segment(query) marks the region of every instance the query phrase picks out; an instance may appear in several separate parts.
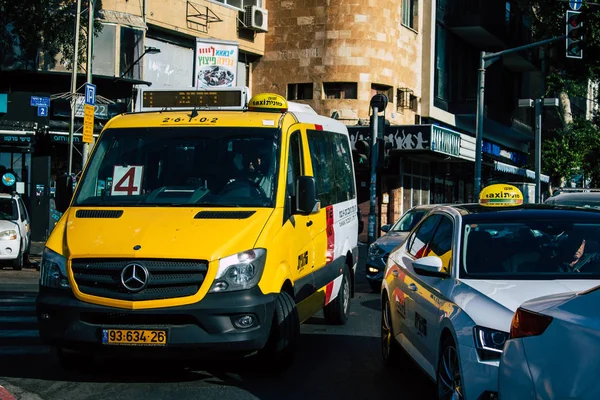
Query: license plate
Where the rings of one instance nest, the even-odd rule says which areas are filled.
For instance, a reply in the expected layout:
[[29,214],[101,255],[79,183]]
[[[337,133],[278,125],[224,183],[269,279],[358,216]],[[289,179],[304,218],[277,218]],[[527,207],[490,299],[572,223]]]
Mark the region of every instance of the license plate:
[[102,329],[102,343],[109,345],[137,345],[160,346],[165,346],[167,343],[167,331],[163,330],[135,330],[113,329]]

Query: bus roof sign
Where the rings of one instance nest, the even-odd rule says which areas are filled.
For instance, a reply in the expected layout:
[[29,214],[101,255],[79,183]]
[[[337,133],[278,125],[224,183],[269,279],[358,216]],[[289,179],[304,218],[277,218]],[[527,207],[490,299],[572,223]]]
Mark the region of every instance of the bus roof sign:
[[142,95],[140,111],[184,110],[190,110],[195,108],[199,110],[243,110],[246,108],[249,91],[248,87],[230,87],[228,88],[222,88],[206,90],[198,90],[193,88],[173,89],[142,89]]

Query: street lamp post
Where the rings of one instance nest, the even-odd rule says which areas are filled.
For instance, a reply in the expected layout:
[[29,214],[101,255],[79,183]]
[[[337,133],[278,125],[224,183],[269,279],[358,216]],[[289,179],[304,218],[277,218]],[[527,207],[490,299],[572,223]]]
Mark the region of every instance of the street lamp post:
[[559,104],[559,99],[555,98],[541,98],[536,100],[530,99],[520,99],[518,103],[519,107],[535,107],[535,137],[534,141],[535,153],[535,203],[541,203],[541,144],[542,118],[543,106],[549,106],[557,107]]
[[[88,22],[87,45],[87,64],[86,68],[87,76],[87,83],[92,84],[92,69],[93,47],[94,25],[94,14],[95,0],[89,0],[88,9]],[[82,163],[82,167],[86,164],[89,154],[90,144],[86,142],[83,143]],[[92,144],[94,143],[94,139],[92,134]]]
[[69,131],[69,151],[68,172],[69,176],[72,172],[73,137],[74,132],[75,112],[77,94],[77,83],[78,61],[79,39],[80,22],[81,4],[81,0],[77,0],[74,39],[74,46],[72,67],[71,98],[70,100],[71,104],[71,109]]
[[514,48],[509,49],[494,53],[490,53],[483,51],[480,54],[480,60],[478,74],[478,85],[476,114],[476,157],[475,164],[474,197],[478,199],[481,189],[481,184],[482,180],[481,175],[482,153],[483,126],[484,118],[485,70],[492,64],[504,55],[513,53],[537,47],[555,42],[559,40],[563,40],[568,36],[565,35],[553,38]]

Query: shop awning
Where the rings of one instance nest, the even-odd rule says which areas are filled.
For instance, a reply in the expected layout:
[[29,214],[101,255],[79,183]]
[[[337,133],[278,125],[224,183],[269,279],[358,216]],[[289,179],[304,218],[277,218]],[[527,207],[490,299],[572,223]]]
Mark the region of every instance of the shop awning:
[[116,11],[108,10],[100,10],[98,13],[98,18],[103,22],[107,23],[111,23],[129,26],[134,28],[138,28],[147,29],[147,26],[144,20],[141,16]]
[[[518,167],[508,164],[497,161],[494,161],[494,170],[501,172],[513,174],[522,176],[526,177],[530,179],[535,179],[535,172],[528,169]],[[549,181],[549,176],[540,173],[540,178],[541,182],[548,183]]]

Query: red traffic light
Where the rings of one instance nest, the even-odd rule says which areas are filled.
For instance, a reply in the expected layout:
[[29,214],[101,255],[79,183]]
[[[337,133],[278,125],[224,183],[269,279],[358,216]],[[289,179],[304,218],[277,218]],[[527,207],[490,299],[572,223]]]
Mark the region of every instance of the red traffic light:
[[577,27],[579,25],[583,22],[583,14],[581,13],[571,13],[571,14],[568,19],[568,23],[573,27]]

